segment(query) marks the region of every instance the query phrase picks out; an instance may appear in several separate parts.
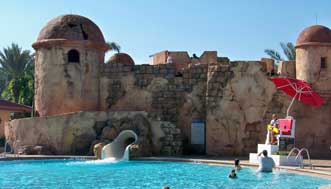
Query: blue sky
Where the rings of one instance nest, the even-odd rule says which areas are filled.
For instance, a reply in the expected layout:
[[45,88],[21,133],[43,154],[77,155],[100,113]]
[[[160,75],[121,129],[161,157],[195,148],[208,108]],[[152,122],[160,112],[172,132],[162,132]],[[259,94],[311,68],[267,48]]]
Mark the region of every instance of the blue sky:
[[[101,29],[107,41],[114,41],[120,44],[123,52],[130,54],[137,64],[147,63],[151,54],[163,50],[183,50],[200,55],[205,50],[217,50],[219,56],[226,56],[233,60],[258,60],[265,55],[263,51],[267,48],[273,48],[279,50],[279,42],[295,42],[299,32],[308,26],[316,23],[316,14],[318,24],[331,26],[331,1],[327,0],[306,1],[302,0],[230,0],[226,1],[220,0],[124,0],[117,1],[111,0],[100,0],[96,1],[86,0],[61,0],[53,1],[41,0],[19,1],[13,0],[9,1],[1,1],[0,8],[0,48],[8,46],[14,41],[24,48],[32,50],[31,45],[36,39],[41,28],[52,18],[64,14],[77,14],[85,16],[94,21]],[[107,54],[107,58],[112,54]]]

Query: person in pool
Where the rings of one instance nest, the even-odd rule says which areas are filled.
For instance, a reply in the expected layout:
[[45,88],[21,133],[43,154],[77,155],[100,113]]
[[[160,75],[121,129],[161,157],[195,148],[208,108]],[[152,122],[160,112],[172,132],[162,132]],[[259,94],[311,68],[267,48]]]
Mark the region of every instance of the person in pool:
[[[273,159],[270,157],[268,157],[268,154],[266,150],[264,150],[258,154],[259,166],[258,170],[256,171],[261,172],[272,172],[273,167],[275,167],[275,163]],[[263,154],[263,157],[260,155]]]
[[229,175],[229,178],[237,178],[237,176],[235,170],[236,169],[232,169]]
[[239,159],[235,159],[234,162],[235,166],[234,167],[237,171],[241,170],[240,161]]

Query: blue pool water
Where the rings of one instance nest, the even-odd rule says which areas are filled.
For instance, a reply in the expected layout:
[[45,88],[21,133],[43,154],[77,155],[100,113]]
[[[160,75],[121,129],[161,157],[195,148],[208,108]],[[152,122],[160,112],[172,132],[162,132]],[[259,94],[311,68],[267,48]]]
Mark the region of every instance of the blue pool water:
[[33,161],[20,161],[0,162],[0,188],[77,188],[81,189],[88,188],[134,189],[160,189],[167,184],[172,189],[194,189],[243,188],[280,188],[316,188],[321,185],[331,184],[331,181],[323,179],[282,172],[268,173],[255,173],[254,169],[245,168],[238,172],[238,179],[232,179],[227,177],[232,167],[189,163],[138,161],[120,162],[74,161],[64,160],[37,160]]

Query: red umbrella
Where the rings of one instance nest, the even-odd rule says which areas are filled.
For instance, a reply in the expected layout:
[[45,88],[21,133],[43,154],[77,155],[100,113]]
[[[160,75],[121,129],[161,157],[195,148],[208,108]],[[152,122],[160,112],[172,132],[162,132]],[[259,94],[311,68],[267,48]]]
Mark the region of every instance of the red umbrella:
[[306,104],[314,106],[321,106],[323,103],[323,99],[311,88],[309,84],[302,80],[301,80],[290,78],[273,77],[272,80],[278,89],[280,89],[286,93],[287,94],[293,97],[292,101],[287,110],[287,117],[289,113],[289,111],[294,101],[294,99],[296,99]]

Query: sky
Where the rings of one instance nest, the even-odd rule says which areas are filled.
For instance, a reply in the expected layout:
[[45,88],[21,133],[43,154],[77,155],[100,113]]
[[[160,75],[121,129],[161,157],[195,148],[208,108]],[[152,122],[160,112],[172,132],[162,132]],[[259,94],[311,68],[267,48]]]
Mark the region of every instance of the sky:
[[[279,42],[295,42],[298,35],[305,27],[316,24],[331,26],[331,0],[325,0],[228,0],[109,0],[70,0],[58,0],[54,1],[46,0],[32,0],[26,1],[12,0],[0,1],[0,50],[8,46],[13,42],[17,43],[24,49],[29,49],[33,52],[32,43],[36,41],[39,31],[51,19],[62,14],[78,14],[89,18],[100,27],[106,40],[117,42],[122,47],[121,51],[129,54],[137,64],[148,63],[150,55],[163,50],[176,51],[187,51],[191,56],[194,52],[199,56],[204,50],[218,50],[218,56],[228,57],[232,60],[258,60],[262,57],[267,57],[263,50],[269,48],[281,51]],[[113,54],[107,53],[106,60]]]

